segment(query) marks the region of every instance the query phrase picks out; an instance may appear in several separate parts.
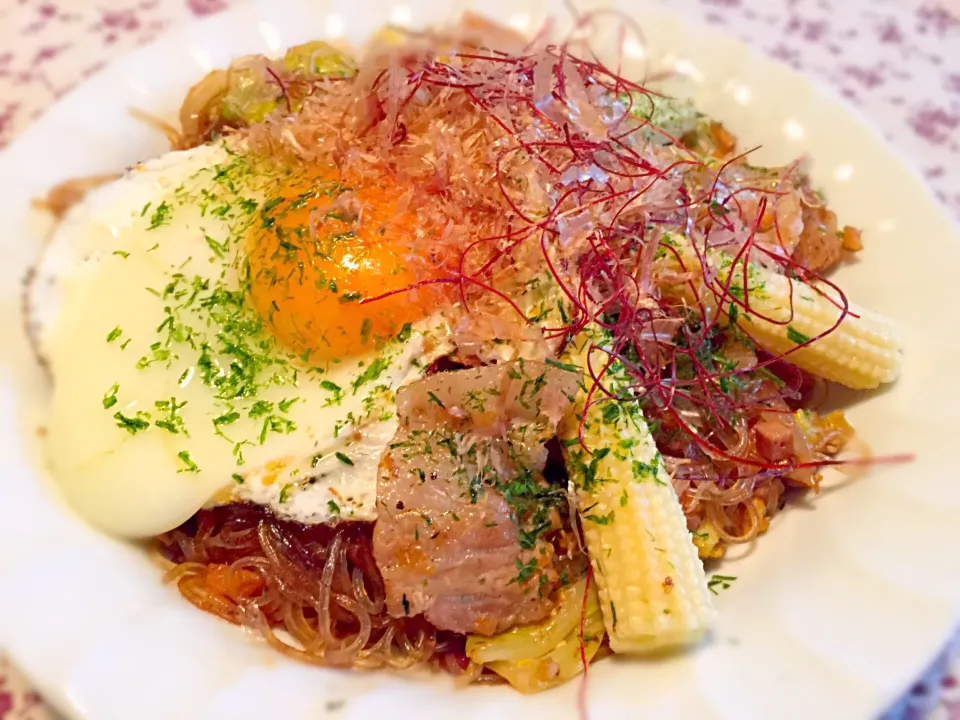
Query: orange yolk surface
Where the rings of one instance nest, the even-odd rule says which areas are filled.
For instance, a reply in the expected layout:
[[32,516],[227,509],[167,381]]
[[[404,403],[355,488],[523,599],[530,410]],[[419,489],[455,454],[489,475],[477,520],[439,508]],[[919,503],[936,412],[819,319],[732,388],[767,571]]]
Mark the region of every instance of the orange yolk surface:
[[[366,178],[354,186],[344,180],[335,180],[335,170],[311,183],[298,182],[281,188],[277,197],[264,204],[258,222],[250,229],[248,253],[251,295],[256,309],[280,342],[314,362],[341,358],[372,350],[401,331],[404,325],[425,317],[437,300],[431,292],[403,292],[425,277],[424,265],[409,243],[417,227],[414,213],[396,210],[400,189],[387,177]],[[360,302],[394,291],[401,292],[372,302]]]

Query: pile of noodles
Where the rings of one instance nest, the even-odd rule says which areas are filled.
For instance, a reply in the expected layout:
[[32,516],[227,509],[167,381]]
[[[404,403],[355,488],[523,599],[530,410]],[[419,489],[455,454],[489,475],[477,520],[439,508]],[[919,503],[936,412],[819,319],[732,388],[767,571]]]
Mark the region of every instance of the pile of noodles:
[[395,618],[386,613],[383,581],[372,556],[372,524],[356,522],[308,526],[278,519],[266,510],[251,504],[232,504],[202,510],[180,527],[157,538],[159,553],[173,565],[165,579],[176,583],[183,596],[200,609],[260,633],[271,646],[290,657],[309,663],[339,667],[402,669],[428,663],[471,681],[479,672],[464,656],[464,637],[435,629],[421,617]]
[[[469,46],[451,54],[444,38],[420,38],[403,48],[372,56],[351,82],[320,82],[295,116],[274,115],[235,134],[246,149],[282,163],[333,164],[352,177],[392,175],[403,189],[397,211],[412,207],[427,227],[438,228],[408,260],[425,263],[422,285],[443,285],[464,309],[453,338],[466,364],[491,362],[490,338],[526,343],[547,356],[588,323],[607,328],[618,343],[613,351],[634,377],[633,401],[641,402],[693,532],[710,527],[713,557],[724,544],[753,540],[782,505],[790,489],[818,488],[819,471],[850,437],[850,428],[837,421],[802,431],[793,414],[814,404],[818,385],[783,358],[764,355],[697,310],[716,275],[712,268],[681,268],[680,278],[701,276],[693,304],[661,297],[657,280],[677,271],[657,255],[669,233],[679,233],[805,280],[822,279],[792,256],[806,233],[828,233],[837,221],[814,195],[799,165],[763,170],[732,154],[733,141],[719,128],[713,157],[703,157],[657,128],[627,119],[639,104],[650,114],[659,96],[596,62],[575,57],[570,44],[515,48],[511,53]],[[206,510],[158,541],[165,557],[176,564],[169,576],[192,603],[231,622],[253,628],[285,654],[317,664],[358,667],[406,667],[430,662],[471,679],[479,675],[463,655],[463,638],[436,630],[421,618],[392,618],[385,612],[383,584],[371,551],[372,525],[355,523],[310,527],[279,521],[265,511],[242,504]],[[528,323],[517,303],[523,289],[546,269],[552,275],[570,312],[564,323],[541,330]],[[784,462],[764,459],[751,428],[762,419],[785,423],[795,433],[795,453]],[[717,370],[701,351],[708,346],[737,359],[733,369]],[[693,379],[677,376],[681,364],[692,368]],[[732,377],[740,383],[734,393],[725,388]]]

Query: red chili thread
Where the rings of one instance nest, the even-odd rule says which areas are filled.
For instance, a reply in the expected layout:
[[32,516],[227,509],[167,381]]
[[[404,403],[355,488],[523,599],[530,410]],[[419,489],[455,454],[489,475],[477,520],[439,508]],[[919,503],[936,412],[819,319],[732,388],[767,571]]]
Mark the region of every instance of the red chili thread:
[[[781,172],[773,188],[734,179],[733,172],[753,150],[725,159],[716,170],[685,149],[666,167],[658,168],[638,151],[644,141],[636,135],[644,129],[679,149],[681,142],[633,111],[637,101],[649,102],[649,118],[660,95],[593,61],[575,57],[568,42],[516,57],[490,51],[459,53],[457,67],[430,58],[408,63],[406,84],[414,89],[403,100],[397,116],[416,111],[412,98],[418,92],[462,93],[472,106],[501,130],[508,142],[498,156],[493,178],[511,225],[508,232],[476,238],[462,249],[449,276],[415,284],[447,283],[457,285],[461,302],[469,309],[469,299],[476,290],[496,294],[521,315],[520,308],[496,288],[498,275],[510,271],[510,258],[529,241],[539,244],[545,267],[559,285],[572,313],[568,325],[548,328],[549,336],[564,339],[594,321],[610,332],[616,348],[635,347],[636,358],[626,357],[620,348],[610,354],[623,363],[633,381],[633,392],[651,413],[669,418],[704,455],[731,463],[740,478],[782,475],[797,469],[866,462],[902,461],[901,457],[863,461],[822,460],[777,464],[730,452],[723,436],[735,430],[737,414],[788,411],[748,393],[724,393],[722,384],[737,377],[756,385],[758,371],[775,366],[799,349],[832,333],[849,313],[849,303],[839,287],[762,244],[760,226],[765,211],[774,212],[773,235],[781,248],[787,247],[776,206],[799,170],[796,163]],[[726,369],[697,356],[714,336],[732,332],[721,326],[721,314],[707,311],[712,307],[726,313],[730,308],[784,327],[793,320],[793,301],[790,297],[786,320],[763,316],[752,297],[747,266],[753,257],[803,281],[824,283],[814,289],[840,310],[833,326],[784,353],[759,359],[751,367]],[[621,115],[608,120],[608,138],[591,140],[570,121],[560,122],[534,102],[534,69],[545,53],[554,59],[551,98],[564,105],[574,72],[589,91],[593,84],[625,97]],[[654,294],[655,308],[640,311],[635,300],[651,291],[642,279],[643,266],[631,271],[640,252],[653,244],[672,258],[690,277],[685,281],[694,302],[686,307]],[[517,155],[536,162],[555,193],[544,217],[534,216],[524,210],[507,168]],[[562,238],[561,223],[582,213],[591,213],[593,226],[585,252],[574,269],[563,268],[562,251],[552,257]],[[722,280],[701,247],[715,230],[729,231],[740,245],[732,247],[733,269]],[[692,226],[697,267],[687,268],[676,249],[663,241],[663,233]],[[644,340],[644,328],[658,318],[679,318],[686,323],[677,338]],[[560,176],[571,167],[599,169],[608,180],[579,176],[563,186]],[[589,371],[596,384],[588,403],[611,397],[601,374]],[[653,206],[645,200],[654,189],[675,201],[670,207]],[[706,181],[691,193],[682,180],[700,173]],[[770,389],[769,397],[794,398],[796,389]],[[577,28],[582,30],[599,15],[577,16]],[[526,132],[524,122],[535,123],[540,136],[533,140]],[[613,179],[638,181],[629,188],[618,190]],[[678,367],[684,363],[692,370],[690,378],[679,376]],[[750,228],[744,239],[735,238],[740,224]],[[749,343],[756,345],[747,328],[738,329]],[[731,291],[737,278],[742,286],[742,296]],[[696,426],[685,418],[686,411],[694,410]],[[384,84],[382,74],[373,82],[376,91]],[[373,302],[406,289],[363,300]],[[747,200],[757,208],[748,218]],[[691,318],[700,322],[694,330],[688,325]],[[621,131],[629,115],[635,120]]]

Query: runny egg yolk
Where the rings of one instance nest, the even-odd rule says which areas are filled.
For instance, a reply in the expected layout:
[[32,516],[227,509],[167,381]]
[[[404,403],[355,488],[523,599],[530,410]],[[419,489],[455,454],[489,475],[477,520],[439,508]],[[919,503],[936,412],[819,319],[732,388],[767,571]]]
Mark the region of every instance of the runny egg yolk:
[[425,277],[425,264],[411,244],[417,228],[415,214],[397,209],[400,190],[386,175],[351,182],[331,171],[311,183],[297,182],[284,186],[265,206],[247,238],[251,296],[256,309],[280,342],[312,361],[338,359],[374,349],[429,312],[437,298],[429,291],[404,292]]

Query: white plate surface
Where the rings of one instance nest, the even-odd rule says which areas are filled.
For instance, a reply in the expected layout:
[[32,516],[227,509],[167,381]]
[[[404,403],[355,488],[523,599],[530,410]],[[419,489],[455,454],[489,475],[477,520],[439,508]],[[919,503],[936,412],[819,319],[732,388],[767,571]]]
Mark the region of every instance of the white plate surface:
[[[713,642],[682,656],[653,661],[606,661],[591,668],[588,690],[592,717],[863,718],[877,715],[907,687],[950,634],[960,605],[960,555],[955,529],[960,510],[956,449],[960,422],[959,234],[911,170],[840,102],[791,71],[710,30],[693,26],[635,0],[618,6],[643,24],[648,62],[681,70],[687,78],[677,86],[739,134],[744,145],[764,145],[757,160],[780,163],[809,153],[816,182],[825,189],[842,222],[864,227],[867,249],[860,261],[843,269],[839,278],[852,299],[897,318],[908,329],[909,345],[904,377],[893,389],[858,401],[849,416],[876,452],[916,452],[912,464],[875,467],[867,478],[822,493],[814,503],[785,512],[756,547],[723,564],[722,572],[740,578],[717,599],[721,616]],[[48,222],[28,209],[29,200],[65,178],[115,170],[164,151],[164,139],[127,115],[129,105],[172,118],[185,89],[205,71],[249,52],[272,52],[306,39],[340,37],[359,42],[386,20],[417,25],[451,20],[464,6],[414,0],[398,6],[382,0],[262,0],[180,29],[98,74],[33,125],[0,159],[0,446],[0,641],[53,701],[72,716],[97,720],[298,718],[575,717],[577,683],[528,699],[503,688],[455,690],[448,679],[324,671],[290,663],[235,628],[198,612],[165,586],[141,549],[110,540],[87,528],[63,507],[44,472],[35,434],[48,388],[19,331],[19,280],[36,255]],[[520,29],[535,29],[549,14],[564,17],[563,3],[544,0],[489,0],[475,5]]]

